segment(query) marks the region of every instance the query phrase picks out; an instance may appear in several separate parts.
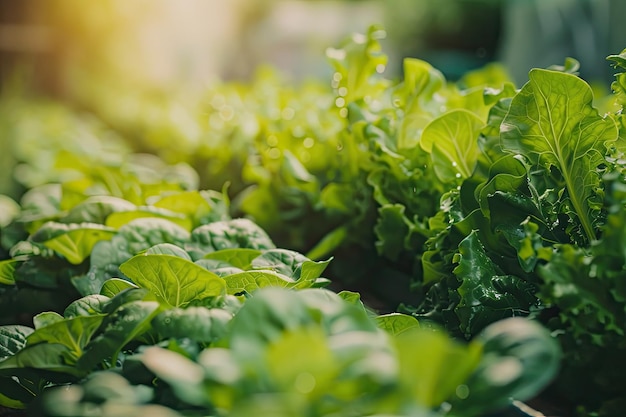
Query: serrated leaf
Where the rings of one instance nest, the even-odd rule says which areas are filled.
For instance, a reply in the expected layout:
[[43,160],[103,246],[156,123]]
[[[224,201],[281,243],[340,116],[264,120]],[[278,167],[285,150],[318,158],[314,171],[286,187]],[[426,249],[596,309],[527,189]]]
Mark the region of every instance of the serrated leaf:
[[501,143],[504,150],[523,155],[533,163],[548,168],[553,167],[559,170],[563,178],[567,195],[587,240],[592,242],[596,237],[592,208],[589,203],[599,185],[598,166],[606,162],[604,158],[609,145],[617,140],[618,132],[615,122],[609,117],[603,119],[592,105],[593,97],[592,90],[588,84],[574,75],[548,70],[534,69],[529,72],[530,80],[513,99],[508,113],[501,126]]

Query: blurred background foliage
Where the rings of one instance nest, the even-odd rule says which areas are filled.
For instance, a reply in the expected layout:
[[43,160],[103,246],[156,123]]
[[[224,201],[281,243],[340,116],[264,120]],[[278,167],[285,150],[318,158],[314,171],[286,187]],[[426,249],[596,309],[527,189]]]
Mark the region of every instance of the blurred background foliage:
[[[365,0],[340,1],[314,0],[102,0],[86,4],[77,0],[0,0],[0,165],[0,192],[18,200],[25,190],[59,178],[50,177],[70,154],[84,161],[104,160],[107,166],[120,166],[123,154],[153,153],[168,164],[189,164],[198,174],[199,188],[221,190],[226,185],[237,215],[250,214],[283,246],[306,252],[325,236],[342,242],[347,232],[339,226],[349,218],[355,223],[370,224],[376,216],[369,187],[357,188],[358,170],[344,169],[359,149],[347,149],[346,120],[342,112],[340,81],[324,54],[352,33],[364,33],[371,24],[381,23],[387,34],[381,43],[388,60],[379,61],[386,80],[402,80],[404,57],[415,57],[431,63],[450,82],[472,83],[466,73],[496,61],[503,64],[488,72],[499,81],[511,78],[519,88],[526,80],[528,69],[562,63],[568,55],[581,61],[580,76],[596,84],[600,94],[608,92],[612,77],[609,65],[601,65],[607,55],[622,50],[626,27],[618,22],[626,13],[626,2],[615,0]],[[372,253],[373,229],[363,227],[362,246]],[[349,252],[337,255],[367,258],[348,246]],[[354,201],[346,201],[351,192],[358,196]],[[324,188],[337,181],[341,186]]]
[[[568,55],[581,61],[580,76],[596,85],[600,94],[608,92],[612,76],[609,65],[599,65],[608,54],[622,50],[626,27],[618,22],[626,13],[626,2],[615,0],[363,0],[341,1],[317,0],[103,0],[86,5],[78,0],[0,0],[0,165],[0,192],[17,199],[54,167],[52,153],[57,150],[82,155],[101,146],[95,136],[117,149],[155,154],[168,163],[189,163],[199,174],[201,188],[221,189],[227,181],[233,198],[245,188],[245,182],[262,183],[267,175],[254,166],[271,167],[272,151],[284,146],[315,176],[333,175],[316,145],[320,139],[333,145],[344,126],[335,113],[322,116],[334,99],[330,82],[334,71],[324,54],[352,33],[364,33],[371,24],[382,24],[387,34],[381,41],[386,56],[385,77],[391,80],[403,79],[403,58],[413,57],[425,60],[441,71],[448,81],[457,81],[470,71],[497,61],[519,88],[526,80],[528,69],[562,63]],[[256,162],[248,158],[252,148],[264,150]]]

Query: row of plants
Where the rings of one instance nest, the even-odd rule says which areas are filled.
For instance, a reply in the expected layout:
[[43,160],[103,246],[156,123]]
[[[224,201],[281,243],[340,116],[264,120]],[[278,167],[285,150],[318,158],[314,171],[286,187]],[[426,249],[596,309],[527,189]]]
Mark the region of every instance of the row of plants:
[[[49,185],[27,192],[20,207],[7,201],[16,217],[3,220],[2,238],[9,270],[17,265],[16,255],[37,258],[68,244],[63,238],[45,251],[32,244],[68,234],[70,230],[42,223],[49,220],[66,224],[85,222],[100,224],[96,231],[74,230],[73,235],[90,235],[122,246],[124,256],[112,254],[111,244],[83,244],[81,256],[61,251],[56,256],[80,261],[68,270],[42,261],[25,261],[3,294],[19,310],[31,299],[32,309],[14,316],[7,323],[25,323],[44,309],[30,295],[19,298],[29,279],[19,277],[29,269],[43,281],[38,270],[69,271],[50,279],[47,289],[54,294],[63,284],[65,297],[49,297],[66,305],[78,296],[97,294],[108,278],[125,277],[119,266],[158,241],[130,247],[115,237],[127,219],[155,215],[192,233],[171,243],[183,248],[195,263],[210,250],[194,247],[205,238],[195,230],[215,221],[244,215],[269,234],[277,246],[303,253],[312,263],[335,256],[325,271],[335,289],[358,289],[369,306],[385,313],[399,311],[417,318],[423,327],[441,326],[454,338],[474,341],[490,324],[511,316],[525,316],[547,327],[564,352],[562,368],[548,395],[569,413],[619,415],[623,405],[626,300],[623,283],[624,183],[624,75],[618,72],[612,94],[599,94],[575,74],[579,64],[570,58],[561,66],[531,70],[528,83],[518,90],[499,66],[489,66],[451,83],[425,61],[405,59],[403,80],[388,80],[384,75],[386,60],[380,43],[385,31],[373,26],[366,35],[355,35],[327,54],[333,69],[330,81],[288,87],[277,76],[264,73],[250,86],[216,82],[201,100],[193,99],[187,107],[173,101],[117,106],[110,95],[100,102],[83,103],[121,135],[136,141],[95,142],[121,144],[114,152],[93,152],[61,136],[42,159],[45,169],[37,169],[36,151],[19,159],[42,177],[25,186],[63,180],[63,185]],[[95,199],[99,217],[70,216],[88,195]],[[200,198],[221,208],[186,208],[183,216],[195,213],[192,220],[175,213],[189,197],[199,205]],[[130,201],[132,208],[99,201],[103,194]],[[626,67],[625,53],[608,57],[620,72]],[[187,194],[194,189],[221,189],[227,179],[231,186],[218,193]],[[122,233],[141,236],[161,226],[150,225]],[[132,149],[159,155],[161,159],[132,153]],[[49,308],[62,314],[64,308],[51,302]],[[204,260],[199,264],[215,273]]]
[[[0,405],[27,409],[33,415],[60,416],[178,415],[219,416],[272,415],[296,416],[371,415],[475,416],[510,406],[511,398],[526,400],[547,385],[558,369],[561,350],[546,330],[537,324],[520,318],[493,324],[470,343],[457,342],[440,329],[420,326],[416,318],[398,313],[379,315],[365,307],[356,292],[335,293],[322,288],[329,283],[322,275],[330,261],[313,261],[294,251],[277,248],[267,234],[252,221],[228,216],[228,198],[222,193],[189,189],[184,182],[168,179],[166,170],[153,171],[152,183],[140,179],[146,172],[130,173],[126,164],[105,167],[110,177],[100,178],[101,168],[81,172],[81,180],[99,193],[79,196],[70,183],[41,185],[30,190],[18,205],[5,197],[2,203],[14,213],[2,229],[2,244],[9,249],[9,258],[0,262],[0,281],[4,323],[0,328]],[[106,192],[112,178],[123,178],[126,188],[112,187],[123,195],[119,196]]]

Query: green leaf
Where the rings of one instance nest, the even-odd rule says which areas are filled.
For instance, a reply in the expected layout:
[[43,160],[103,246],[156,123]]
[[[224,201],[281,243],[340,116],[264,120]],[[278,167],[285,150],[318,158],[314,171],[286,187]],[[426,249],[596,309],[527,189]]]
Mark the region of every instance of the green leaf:
[[120,270],[136,284],[153,292],[162,300],[171,306],[178,307],[183,307],[195,300],[223,295],[226,288],[224,280],[215,274],[195,264],[189,260],[170,255],[146,254],[135,256],[120,266]]
[[383,52],[379,41],[386,36],[386,32],[379,26],[374,25],[369,28],[367,35],[355,34],[344,42],[339,49],[329,48],[326,52],[327,57],[334,69],[340,75],[335,89],[346,88],[345,101],[350,103],[369,95],[375,97],[388,86],[389,82],[381,74],[387,63],[387,57]]
[[188,253],[184,250],[177,246],[170,243],[161,243],[153,246],[143,253],[146,255],[167,255],[174,256],[191,261],[192,260]]
[[244,248],[259,250],[276,248],[275,246],[265,231],[248,219],[241,218],[225,221],[216,222],[201,226],[193,230],[191,236],[191,242],[183,247],[192,254],[192,258],[197,259],[206,255],[207,253],[225,249]]
[[17,265],[21,264],[21,261],[13,259],[6,260],[0,261],[0,284],[5,285],[15,285],[14,273]]
[[31,235],[30,239],[35,242],[39,242],[63,256],[72,264],[77,265],[81,263],[90,255],[95,244],[103,240],[110,240],[117,232],[113,229],[102,225],[91,223],[85,223],[68,225],[52,222],[48,222],[41,227],[35,234]]
[[85,347],[102,322],[104,317],[103,315],[94,315],[90,316],[79,316],[67,319],[62,319],[37,328],[33,333],[28,336],[27,341],[28,346],[43,343],[48,345],[57,344],[67,347],[67,350],[62,354],[67,364],[75,363],[82,354]]
[[165,209],[148,206],[141,206],[131,211],[115,212],[110,214],[107,218],[105,224],[109,227],[117,229],[137,219],[146,218],[158,218],[170,221],[176,224],[189,232],[193,226],[191,220],[181,214]]
[[232,295],[239,294],[243,292],[251,293],[260,288],[267,287],[279,287],[290,288],[296,286],[296,281],[285,275],[272,271],[247,271],[222,277],[226,284],[227,293]]
[[467,337],[477,333],[488,324],[503,318],[529,313],[531,307],[538,302],[535,296],[536,288],[532,285],[517,277],[503,274],[498,265],[493,262],[487,255],[475,231],[473,231],[459,244],[459,253],[457,257],[458,266],[453,271],[461,283],[457,291],[461,298],[455,310],[461,322],[460,327]]
[[81,288],[81,295],[95,294],[100,292],[105,281],[114,277],[124,277],[118,267],[133,256],[148,249],[153,246],[162,243],[171,243],[181,248],[190,238],[189,232],[168,220],[156,218],[140,218],[131,222],[119,229],[118,234],[108,241],[102,241],[95,245],[90,258],[90,268],[86,276],[80,279],[80,283],[75,282],[76,286]]
[[105,281],[100,291],[100,294],[107,297],[113,297],[123,291],[130,288],[139,288],[134,284],[126,280],[118,278],[112,278]]
[[499,321],[487,327],[473,340],[472,345],[481,345],[483,354],[477,367],[465,383],[469,394],[464,398],[455,397],[452,402],[454,410],[472,415],[482,415],[487,411],[494,411],[506,407],[512,399],[524,401],[538,394],[556,375],[560,367],[561,351],[557,341],[539,323],[517,317]]
[[529,74],[530,80],[513,99],[508,113],[501,126],[501,145],[506,151],[522,154],[533,163],[548,168],[555,167],[563,177],[568,198],[587,241],[596,240],[593,209],[589,201],[596,193],[599,186],[598,167],[605,162],[605,155],[610,144],[616,141],[618,134],[615,122],[610,118],[602,118],[592,105],[593,95],[589,85],[574,75],[542,69],[532,69]]
[[105,224],[107,217],[113,213],[132,211],[137,207],[128,201],[117,197],[109,196],[93,196],[78,204],[71,208],[67,215],[62,218],[62,223],[92,223]]
[[271,270],[297,280],[306,281],[313,281],[321,275],[330,261],[322,261],[316,262],[312,261],[305,256],[297,252],[284,249],[269,249],[264,252],[253,260],[251,265],[253,269],[258,269]]
[[481,356],[481,348],[478,344],[472,345],[463,345],[448,337],[444,332],[427,329],[413,328],[398,334],[394,338],[399,364],[400,381],[410,394],[420,405],[428,407],[436,407],[453,396],[458,386],[462,384],[477,366]]
[[411,329],[419,327],[419,322],[415,317],[399,313],[389,313],[391,314],[380,315],[375,318],[378,327],[395,336]]
[[208,406],[208,399],[203,386],[204,374],[204,369],[197,363],[175,352],[155,346],[147,348],[142,354],[140,358],[143,364],[158,377],[170,385],[179,398],[188,403],[200,406],[201,405]]
[[203,257],[205,259],[218,260],[240,269],[245,270],[250,269],[253,260],[262,254],[260,250],[245,248],[233,248],[231,249],[225,249],[209,253]]
[[183,214],[191,221],[194,226],[205,224],[210,221],[212,215],[213,209],[210,203],[203,196],[200,191],[184,191],[166,195],[154,203],[155,207],[163,208],[174,212]]
[[460,109],[448,112],[430,122],[424,129],[420,142],[421,148],[431,154],[435,172],[440,180],[444,182],[456,182],[460,179],[467,179],[472,175],[477,164],[479,152],[478,141],[478,136],[485,123],[473,113],[467,110]]
[[106,296],[98,294],[93,294],[79,299],[71,303],[65,310],[63,314],[64,318],[71,318],[81,316],[88,316],[100,314],[103,314],[104,305],[110,301],[110,298]]
[[20,350],[25,347],[27,338],[34,330],[30,327],[19,325],[7,325],[3,326],[0,326],[0,360],[15,354]]
[[33,317],[33,322],[35,329],[42,328],[55,323],[63,321],[64,317],[60,314],[52,311],[43,312],[38,314]]
[[378,209],[379,215],[376,225],[374,229],[377,237],[375,244],[378,253],[393,261],[397,260],[400,255],[405,249],[405,244],[404,239],[409,234],[410,226],[405,215],[406,206],[399,204],[386,204]]
[[306,254],[307,257],[313,260],[318,260],[332,253],[345,241],[348,236],[348,227],[342,226],[333,230],[327,234],[310,250]]
[[122,305],[113,312],[103,323],[104,330],[85,347],[85,352],[78,361],[77,365],[77,369],[86,371],[90,371],[103,361],[110,358],[112,363],[115,363],[118,354],[127,344],[150,329],[150,323],[155,316],[161,311],[159,303],[152,301],[133,301]]
[[195,307],[189,307],[185,309],[175,308],[164,311],[155,317],[152,322],[152,327],[162,339],[173,338],[192,338],[194,341],[202,343],[209,343],[219,339],[225,335],[227,331],[227,325],[233,316],[230,312],[217,308]]
[[[84,372],[75,366],[75,361],[71,361],[74,355],[71,348],[65,344],[53,343],[40,343],[33,345],[29,345],[14,355],[0,362],[0,375],[9,376],[13,375],[23,369],[32,368],[43,371],[47,371],[79,377],[84,377]],[[62,382],[69,382],[67,379]],[[67,360],[70,359],[69,365]]]

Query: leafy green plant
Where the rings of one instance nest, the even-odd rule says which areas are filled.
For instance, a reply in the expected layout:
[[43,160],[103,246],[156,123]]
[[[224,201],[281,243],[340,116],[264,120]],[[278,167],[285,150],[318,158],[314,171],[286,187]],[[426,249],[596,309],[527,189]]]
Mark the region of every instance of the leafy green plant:
[[[99,416],[114,415],[123,406],[135,414],[165,406],[163,413],[175,415],[200,414],[242,416],[254,412],[263,415],[372,415],[469,416],[509,404],[509,396],[528,397],[537,392],[555,372],[559,356],[558,347],[546,332],[534,323],[521,319],[501,323],[470,344],[464,345],[449,339],[440,330],[424,329],[398,315],[394,333],[388,333],[378,328],[362,305],[347,301],[327,290],[311,289],[297,292],[274,288],[260,290],[247,300],[225,327],[216,342],[198,351],[184,348],[184,340],[202,338],[204,333],[190,330],[184,337],[141,348],[126,358],[121,368],[93,373],[85,382],[66,389],[51,390],[43,399],[44,415],[80,415],[95,404],[99,404]],[[508,368],[508,373],[495,380],[501,368]],[[490,392],[496,385],[500,391],[497,397]],[[116,386],[128,387],[123,391],[117,390]]]

